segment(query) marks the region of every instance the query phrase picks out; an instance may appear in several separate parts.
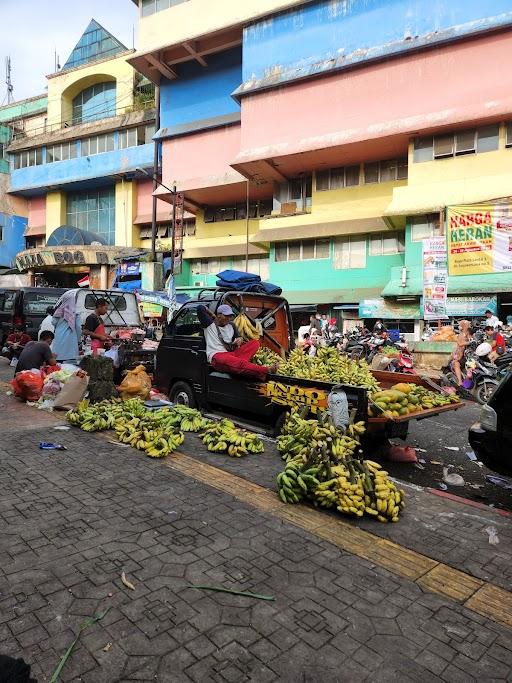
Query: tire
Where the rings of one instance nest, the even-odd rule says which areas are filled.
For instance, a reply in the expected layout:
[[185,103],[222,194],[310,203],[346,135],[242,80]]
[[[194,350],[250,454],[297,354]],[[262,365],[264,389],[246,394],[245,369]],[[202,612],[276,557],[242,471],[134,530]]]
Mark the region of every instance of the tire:
[[475,393],[475,397],[478,403],[482,405],[486,404],[489,401],[498,385],[498,382],[486,380],[481,383],[476,389]]
[[280,435],[286,419],[287,413],[286,409],[280,413],[276,420],[276,422],[272,432],[273,437],[276,438]]
[[197,404],[194,393],[189,384],[183,381],[177,381],[172,386],[169,393],[169,398],[172,402],[192,408],[195,408]]

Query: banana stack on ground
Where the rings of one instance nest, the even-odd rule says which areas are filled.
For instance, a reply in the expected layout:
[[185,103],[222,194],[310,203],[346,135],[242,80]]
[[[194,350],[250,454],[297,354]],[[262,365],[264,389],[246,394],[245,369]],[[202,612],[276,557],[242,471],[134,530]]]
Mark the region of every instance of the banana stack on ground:
[[[125,401],[116,399],[91,405],[86,400],[78,403],[75,409],[67,412],[67,418],[70,423],[79,426],[86,431],[97,431],[109,429],[114,429],[119,441],[144,451],[149,457],[162,457],[174,451],[183,443],[184,437],[183,432],[176,429],[174,424],[167,424],[166,420],[172,420],[171,410],[166,409],[155,411],[146,410],[142,401],[136,397]],[[179,418],[178,427],[183,419],[182,414]]]
[[233,422],[227,419],[223,419],[218,422],[213,423],[207,428],[201,436],[203,442],[211,452],[226,453],[232,457],[242,457],[252,453],[262,453],[264,449],[263,443],[256,434],[245,430],[238,429]]
[[258,339],[262,336],[262,327],[260,321],[254,321],[244,313],[240,313],[233,321],[242,337],[248,341]]
[[331,383],[338,383],[362,387],[374,392],[378,391],[379,385],[365,360],[354,360],[341,354],[334,347],[320,347],[315,356],[305,355],[302,349],[297,348],[290,352],[288,358],[279,368],[279,375],[299,378],[316,380]]
[[199,410],[182,405],[178,404],[167,410],[160,411],[162,424],[169,426],[174,426],[184,432],[198,432],[207,427],[210,423],[209,419],[204,418]]
[[364,422],[349,425],[345,432],[334,427],[324,415],[319,420],[305,420],[297,410],[289,416],[285,423],[282,435],[277,438],[278,448],[286,460],[285,470],[277,476],[278,493],[282,501],[288,503],[298,503],[306,499],[321,507],[334,508],[344,514],[360,517],[366,514],[382,522],[397,522],[404,505],[404,492],[397,489],[379,463],[368,460],[359,459],[353,455],[359,445],[359,437],[364,431]]
[[275,364],[281,365],[284,362],[282,358],[276,353],[267,347],[261,346],[253,357],[252,362],[262,366],[266,366],[269,367]]

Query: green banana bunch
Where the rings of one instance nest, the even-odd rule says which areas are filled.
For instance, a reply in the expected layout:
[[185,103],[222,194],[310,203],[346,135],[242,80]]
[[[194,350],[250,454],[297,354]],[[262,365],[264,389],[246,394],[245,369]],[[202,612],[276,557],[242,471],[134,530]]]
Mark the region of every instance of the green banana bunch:
[[279,373],[284,376],[316,380],[336,384],[338,383],[363,387],[373,392],[379,390],[379,385],[370,370],[365,360],[355,360],[340,354],[334,347],[319,347],[315,356],[305,355],[302,349],[298,348],[291,351],[287,359],[279,368]]
[[268,367],[276,364],[280,365],[284,362],[280,355],[279,355],[266,346],[261,346],[251,360],[253,362],[259,365]]
[[260,453],[264,452],[264,448],[263,443],[256,434],[236,428],[235,424],[231,421],[227,419],[223,419],[212,424],[206,428],[201,437],[202,441],[210,452],[225,452],[232,457],[242,457],[251,453]]

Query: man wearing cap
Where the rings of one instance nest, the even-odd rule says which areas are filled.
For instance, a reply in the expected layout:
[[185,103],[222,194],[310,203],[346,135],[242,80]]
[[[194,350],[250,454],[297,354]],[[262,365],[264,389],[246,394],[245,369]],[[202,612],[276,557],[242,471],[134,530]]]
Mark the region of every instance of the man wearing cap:
[[496,315],[489,309],[488,308],[485,312],[485,316],[486,320],[485,319],[486,326],[490,326],[494,329],[495,329],[500,326],[500,322]]
[[264,381],[269,373],[275,372],[275,366],[270,368],[249,362],[259,348],[259,340],[254,340],[244,343],[236,327],[232,321],[234,313],[231,307],[226,304],[221,304],[217,310],[216,316],[204,305],[197,306],[197,314],[204,331],[206,346],[207,359],[215,370],[254,378]]

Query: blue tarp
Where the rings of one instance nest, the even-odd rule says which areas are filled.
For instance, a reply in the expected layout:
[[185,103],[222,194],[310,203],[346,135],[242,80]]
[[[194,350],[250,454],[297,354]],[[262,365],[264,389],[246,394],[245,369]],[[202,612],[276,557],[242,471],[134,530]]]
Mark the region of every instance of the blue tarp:
[[279,295],[283,292],[281,288],[271,283],[262,282],[259,275],[233,270],[225,270],[217,275],[218,279],[215,286],[223,288],[239,291],[262,293],[273,295]]

